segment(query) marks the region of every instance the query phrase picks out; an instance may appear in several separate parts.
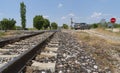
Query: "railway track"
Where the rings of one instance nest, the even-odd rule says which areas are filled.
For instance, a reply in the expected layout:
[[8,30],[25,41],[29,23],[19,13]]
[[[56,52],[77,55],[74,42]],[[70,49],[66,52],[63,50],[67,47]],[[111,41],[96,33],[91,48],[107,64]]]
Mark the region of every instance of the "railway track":
[[44,33],[46,31],[36,32],[32,32],[26,31],[28,32],[25,31],[24,33],[24,31],[20,34],[12,37],[4,38],[0,38],[0,47],[2,47],[8,44],[16,42],[20,40],[22,40],[26,38],[27,38],[40,34]]
[[[97,65],[95,60],[90,54],[86,53],[84,49],[80,46],[73,37],[66,33],[59,33],[53,37],[53,40],[52,40],[45,46],[41,52],[39,52],[35,58],[27,65],[24,73],[111,73],[109,69],[105,71],[100,69],[98,65]],[[57,41],[53,43],[56,39]],[[51,47],[52,45],[52,49]]]
[[21,71],[22,69],[20,68],[23,68],[28,61],[28,60],[32,59],[35,55],[36,53],[40,48],[38,50],[37,46],[38,47],[44,44],[47,39],[48,41],[48,37],[49,38],[55,33],[53,32],[45,32],[45,33],[31,37],[27,38],[28,39],[21,40],[17,42],[11,43],[13,44],[8,44],[1,48],[0,51],[0,73],[12,73],[10,72],[15,73],[17,73]]
[[46,43],[48,44],[44,46],[46,47],[42,47],[44,48],[40,51],[42,52],[39,52],[35,58],[31,61],[31,64],[26,67],[25,73],[54,73],[55,71],[55,67],[57,59],[57,52],[59,51],[57,51],[59,47],[59,37],[57,32],[52,38],[50,41],[51,42]]
[[[3,65],[0,69],[0,73],[111,73],[111,71],[110,69],[102,70],[96,62],[92,55],[89,54],[85,52],[84,48],[73,38],[70,34],[61,32],[51,31],[53,32],[48,32],[44,33],[41,35],[37,35],[28,39],[22,40],[9,45],[6,45],[2,48],[4,49],[1,55],[2,56],[2,62],[0,59],[0,63],[3,64],[3,62],[8,63]],[[7,61],[5,55],[9,55],[7,57]],[[6,53],[3,53],[4,51]],[[4,56],[5,59],[3,59]],[[12,54],[12,58],[11,56]],[[6,52],[7,51],[9,52]],[[3,54],[3,57],[2,55]],[[9,58],[11,59],[8,59]]]

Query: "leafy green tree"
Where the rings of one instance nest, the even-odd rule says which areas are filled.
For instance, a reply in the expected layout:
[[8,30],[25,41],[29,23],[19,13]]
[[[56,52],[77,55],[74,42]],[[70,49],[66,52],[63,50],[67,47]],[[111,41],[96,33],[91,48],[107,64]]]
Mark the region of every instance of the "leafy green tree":
[[9,19],[10,24],[9,29],[15,29],[15,27],[16,21],[13,19]]
[[44,23],[44,19],[43,16],[39,15],[36,15],[33,19],[33,26],[39,30],[43,28]]
[[113,26],[115,28],[120,28],[120,24],[114,23]]
[[23,29],[27,28],[26,27],[26,6],[23,1],[22,3],[21,1],[20,5],[20,9],[21,19],[21,24]]
[[9,24],[8,19],[4,18],[4,19],[0,21],[1,25],[1,29],[3,30],[7,30],[8,24]]
[[9,17],[9,19],[5,18],[1,21],[0,22],[2,31],[3,30],[11,30],[15,29],[15,27],[16,21],[14,19],[10,19]]
[[43,25],[44,29],[48,29],[46,28],[50,27],[50,21],[48,19],[44,19],[44,24]]
[[90,26],[93,28],[98,28],[99,24],[97,23],[95,23]]
[[62,28],[67,29],[68,29],[68,25],[67,24],[64,24],[63,23]]
[[58,24],[54,22],[52,22],[51,25],[52,29],[57,29],[58,28]]

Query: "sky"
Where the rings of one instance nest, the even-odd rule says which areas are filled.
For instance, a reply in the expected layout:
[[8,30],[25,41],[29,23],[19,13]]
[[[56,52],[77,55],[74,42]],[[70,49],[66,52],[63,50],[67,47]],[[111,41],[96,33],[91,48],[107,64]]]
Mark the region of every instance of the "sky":
[[26,17],[27,21],[26,23],[27,27],[32,28],[33,26],[33,18],[37,15],[43,15],[43,17],[49,19],[51,23],[52,22],[56,22],[60,26],[64,23],[70,25],[70,18],[73,18],[73,21],[77,23],[81,23],[84,22],[89,24],[93,23],[97,23],[101,21],[101,19],[105,19],[108,23],[112,17],[115,17],[117,21],[116,22],[116,23],[120,23],[120,4],[120,0],[0,0],[0,20],[2,20],[4,18],[13,18],[17,21],[16,25],[21,26],[20,9],[20,3],[23,2],[25,3],[26,7]]

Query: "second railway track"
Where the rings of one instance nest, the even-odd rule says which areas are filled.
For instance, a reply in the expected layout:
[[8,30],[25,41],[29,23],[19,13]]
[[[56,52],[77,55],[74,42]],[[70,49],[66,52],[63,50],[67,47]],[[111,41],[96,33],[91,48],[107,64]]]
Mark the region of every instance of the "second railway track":
[[[14,73],[18,73],[21,69],[26,63],[27,61],[33,57],[34,57],[34,56],[39,49],[35,49],[42,44],[45,44],[43,43],[55,33],[53,32],[45,32],[45,33],[38,35],[37,35],[33,37],[27,38],[27,39],[16,42],[15,42],[11,44],[6,45],[0,49],[0,69],[1,73],[12,73],[10,72]],[[22,67],[21,65],[20,67],[20,63],[23,63]],[[21,62],[24,61],[26,62]],[[18,68],[15,68],[16,67]]]
[[40,32],[34,32],[36,31],[32,32],[28,31],[29,32],[24,31],[20,33],[18,34],[20,35],[16,34],[18,35],[14,35],[10,37],[4,38],[0,38],[0,47],[2,47],[8,44],[9,44],[22,40],[36,35],[44,33],[46,31],[40,31],[42,32],[38,31]]

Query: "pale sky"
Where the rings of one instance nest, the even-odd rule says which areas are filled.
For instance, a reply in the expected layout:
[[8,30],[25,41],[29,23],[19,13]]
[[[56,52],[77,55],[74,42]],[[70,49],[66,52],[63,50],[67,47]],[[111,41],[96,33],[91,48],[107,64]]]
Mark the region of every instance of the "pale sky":
[[117,19],[117,23],[120,23],[120,10],[119,8],[120,0],[0,0],[0,20],[2,20],[4,18],[13,18],[17,21],[16,25],[21,25],[20,18],[20,2],[24,1],[23,2],[25,3],[27,12],[26,15],[27,23],[27,27],[32,27],[33,25],[33,19],[35,15],[42,15],[46,18],[47,18],[52,22],[56,22],[60,25],[59,26],[65,23],[70,25],[70,18],[72,17],[75,23],[76,22],[85,22],[89,24],[90,23],[95,23],[100,22],[100,20],[104,18],[107,22],[109,21],[111,17],[115,17]]

